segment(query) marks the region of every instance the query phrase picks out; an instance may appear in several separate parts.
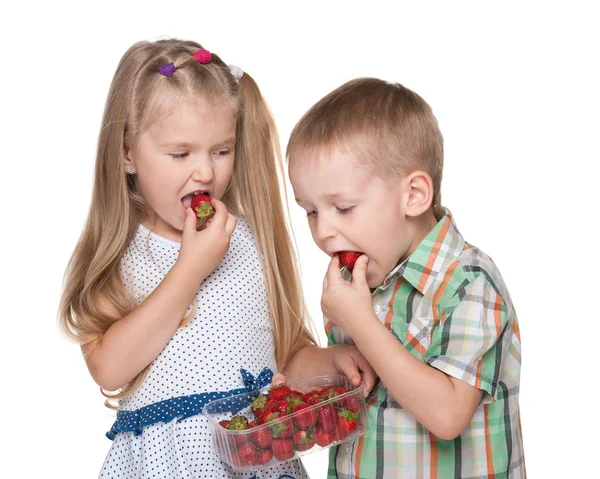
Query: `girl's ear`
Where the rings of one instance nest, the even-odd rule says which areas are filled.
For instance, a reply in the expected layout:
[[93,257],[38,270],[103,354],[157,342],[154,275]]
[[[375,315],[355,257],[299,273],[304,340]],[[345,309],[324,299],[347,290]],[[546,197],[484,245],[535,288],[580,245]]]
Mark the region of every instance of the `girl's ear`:
[[130,173],[132,169],[135,171],[135,165],[131,157],[131,150],[124,146],[123,148],[124,162],[125,173]]
[[404,207],[405,212],[407,216],[416,217],[422,214],[430,208],[433,200],[433,186],[431,176],[423,171],[418,170],[409,174],[405,179],[405,184],[407,189],[406,200]]

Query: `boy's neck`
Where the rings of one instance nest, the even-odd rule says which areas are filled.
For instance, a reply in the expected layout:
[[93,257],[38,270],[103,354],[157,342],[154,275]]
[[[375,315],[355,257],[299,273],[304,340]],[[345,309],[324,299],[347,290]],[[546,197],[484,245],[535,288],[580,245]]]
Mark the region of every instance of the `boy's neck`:
[[411,218],[409,220],[412,239],[411,245],[406,254],[402,257],[398,263],[399,264],[406,260],[418,247],[423,240],[437,224],[439,220],[436,216],[433,206],[425,212],[417,217]]

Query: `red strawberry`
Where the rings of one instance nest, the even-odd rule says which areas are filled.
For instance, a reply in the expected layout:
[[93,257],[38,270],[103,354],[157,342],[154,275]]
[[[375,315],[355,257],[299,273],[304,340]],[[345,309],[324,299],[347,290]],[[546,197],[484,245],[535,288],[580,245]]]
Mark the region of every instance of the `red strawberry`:
[[328,399],[330,399],[346,393],[350,391],[346,388],[342,387],[330,387],[324,396]]
[[227,426],[228,429],[233,430],[244,430],[248,428],[248,421],[246,417],[242,415],[237,415],[232,417],[228,425]]
[[348,410],[353,413],[355,413],[359,412],[360,406],[360,402],[358,398],[354,395],[344,398],[342,401],[343,408]]
[[284,384],[280,384],[280,385],[270,388],[268,392],[269,398],[270,399],[285,400],[292,392],[290,388]]
[[331,405],[327,404],[318,408],[317,413],[318,417],[318,421],[322,429],[327,432],[330,432],[334,430],[336,425],[337,415],[334,409]]
[[256,429],[251,435],[253,443],[263,449],[268,448],[272,442],[272,437],[271,430],[267,426]]
[[197,229],[201,228],[205,221],[215,213],[214,206],[210,197],[205,195],[200,194],[192,198],[191,207],[194,211],[198,219],[197,222]]
[[241,465],[252,465],[256,463],[258,458],[258,450],[253,446],[249,443],[246,442],[238,446],[237,451],[237,456]]
[[317,444],[322,447],[326,447],[331,444],[334,440],[334,435],[331,433],[319,428],[317,428],[315,436]]
[[269,422],[277,418],[280,414],[280,413],[267,410],[264,410],[261,414],[258,421],[259,424],[264,424]]
[[341,265],[345,267],[351,272],[357,260],[363,253],[354,251],[343,251],[338,253],[338,255]]
[[278,412],[281,416],[289,414],[291,408],[289,404],[286,400],[270,399],[266,401],[265,409],[272,412]]
[[337,432],[341,439],[347,436],[351,433],[356,430],[357,426],[357,420],[353,418],[351,419],[342,415],[340,415],[338,419],[338,428]]
[[312,426],[316,423],[317,419],[317,415],[316,411],[309,406],[305,404],[299,404],[291,411],[294,416],[294,420],[296,424],[300,429],[305,430]]
[[320,393],[316,390],[313,390],[301,396],[302,401],[307,404],[312,405],[316,404],[322,400]]
[[259,451],[257,464],[263,465],[268,464],[271,460],[273,456],[273,453],[271,449],[266,449]]
[[286,399],[292,409],[296,406],[302,403],[303,403],[302,396],[302,394],[296,391],[292,390],[288,396],[287,395]]
[[294,428],[292,422],[290,418],[283,418],[275,421],[273,427],[272,425],[273,438],[287,439],[293,437]]
[[260,417],[262,412],[264,411],[267,400],[267,397],[263,395],[259,395],[258,397],[253,400],[250,406],[254,414],[257,418]]
[[290,439],[275,439],[272,444],[272,450],[275,457],[281,461],[284,461],[292,457],[294,450],[294,442]]
[[224,428],[228,428],[228,426],[230,422],[230,420],[223,420],[218,423]]
[[314,428],[311,428],[307,430],[301,430],[294,433],[294,442],[298,451],[304,451],[309,449],[313,447],[316,441],[315,437]]

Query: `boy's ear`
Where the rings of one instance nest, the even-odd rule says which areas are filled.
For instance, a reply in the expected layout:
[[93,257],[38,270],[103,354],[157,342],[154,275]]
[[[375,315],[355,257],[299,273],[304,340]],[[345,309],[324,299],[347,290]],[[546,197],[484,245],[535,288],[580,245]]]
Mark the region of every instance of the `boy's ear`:
[[409,174],[405,179],[406,192],[404,209],[407,216],[416,217],[422,214],[431,207],[433,199],[433,184],[430,175],[423,171],[418,170]]

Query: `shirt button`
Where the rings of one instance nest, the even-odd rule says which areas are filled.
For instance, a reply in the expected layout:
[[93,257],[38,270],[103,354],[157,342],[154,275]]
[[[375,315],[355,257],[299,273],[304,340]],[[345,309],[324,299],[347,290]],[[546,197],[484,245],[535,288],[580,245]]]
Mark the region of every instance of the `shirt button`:
[[381,309],[379,305],[375,305],[373,308],[374,312],[378,315],[379,314]]

